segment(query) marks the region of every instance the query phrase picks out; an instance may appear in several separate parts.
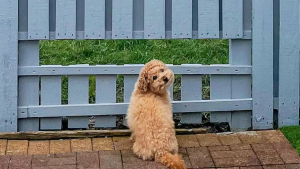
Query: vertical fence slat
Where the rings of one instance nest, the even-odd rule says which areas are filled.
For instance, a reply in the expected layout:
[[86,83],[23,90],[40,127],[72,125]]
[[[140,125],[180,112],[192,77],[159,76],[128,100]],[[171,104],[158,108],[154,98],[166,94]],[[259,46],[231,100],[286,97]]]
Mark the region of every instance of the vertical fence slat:
[[[229,75],[211,75],[210,78],[210,98],[211,100],[220,99],[231,99],[231,76]],[[210,122],[229,122],[230,126],[231,124],[231,112],[211,112],[210,117]]]
[[[62,79],[61,81],[62,77],[60,76],[42,76],[41,79],[41,105],[61,105],[61,89],[62,83],[61,85]],[[62,118],[60,117],[54,118],[40,118],[40,130],[60,130],[62,127]]]
[[253,17],[252,22],[253,27],[252,32],[252,65],[252,96],[253,100],[252,123],[253,129],[269,129],[273,128],[273,0],[252,0],[253,11],[252,13]]
[[[96,103],[115,103],[116,101],[116,82],[117,76],[115,75],[97,75],[96,78]],[[116,127],[116,116],[96,116],[95,119],[95,127]]]
[[49,39],[49,0],[38,0],[40,1],[32,0],[28,0],[28,39]]
[[[88,104],[89,102],[89,76],[69,76],[68,79],[68,104]],[[89,121],[89,117],[68,117],[68,128],[88,128]]]
[[112,13],[112,38],[115,39],[132,39],[133,33],[133,0],[112,0],[112,8],[113,6]]
[[147,39],[164,39],[165,37],[165,0],[144,0],[144,38]]
[[76,0],[56,0],[56,39],[75,39],[76,37]]
[[[193,100],[202,100],[202,76],[200,75],[182,75],[181,78],[181,99],[182,101]],[[198,124],[202,123],[202,113],[198,112],[200,113],[186,113],[182,114],[181,119],[181,123],[193,123]]]
[[[229,55],[230,61],[228,62],[232,65],[245,65],[250,66],[251,64],[251,40],[230,40],[229,46],[230,45]],[[231,99],[251,98],[251,84],[252,84],[250,75],[231,75]],[[251,126],[251,111],[235,111],[237,112],[232,112],[232,116],[231,129],[234,131],[243,131],[247,130],[252,127]]]
[[[19,82],[18,89],[19,87],[18,96],[18,105],[21,106],[38,106],[39,104],[39,77],[35,76],[23,76],[19,77]],[[38,66],[39,64],[39,41],[20,41],[19,44],[19,66]],[[18,131],[39,131],[39,118],[29,118],[27,119],[18,119]]]
[[219,0],[199,0],[198,3],[198,38],[201,39],[206,39],[206,38],[210,39],[215,38],[219,38]]
[[84,28],[85,36],[84,34],[85,39],[105,39],[105,0],[87,0],[89,1],[85,1],[85,22]]
[[185,1],[179,0],[173,0],[172,3],[172,37],[173,39],[178,38],[192,38],[192,0],[183,0]]
[[243,36],[243,1],[241,0],[223,0],[222,3],[222,16],[223,22],[222,20],[223,26],[223,38],[229,38],[227,39],[236,38],[242,38]]
[[278,122],[279,127],[291,125],[299,125],[299,0],[285,0],[280,2],[280,26],[279,33],[280,37],[279,44],[279,109],[278,116],[279,124]]

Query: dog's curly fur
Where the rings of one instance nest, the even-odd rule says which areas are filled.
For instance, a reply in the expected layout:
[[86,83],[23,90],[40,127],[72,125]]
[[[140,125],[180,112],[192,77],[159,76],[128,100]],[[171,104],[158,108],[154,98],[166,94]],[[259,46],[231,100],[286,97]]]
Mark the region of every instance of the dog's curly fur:
[[169,92],[168,89],[174,80],[174,74],[164,63],[158,60],[152,60],[145,65],[142,69],[135,85],[135,88],[132,94],[126,118],[128,125],[132,133],[131,138],[133,142],[133,152],[139,157],[145,160],[154,160],[163,164],[173,169],[186,169],[186,165],[178,153],[178,145],[176,137]]

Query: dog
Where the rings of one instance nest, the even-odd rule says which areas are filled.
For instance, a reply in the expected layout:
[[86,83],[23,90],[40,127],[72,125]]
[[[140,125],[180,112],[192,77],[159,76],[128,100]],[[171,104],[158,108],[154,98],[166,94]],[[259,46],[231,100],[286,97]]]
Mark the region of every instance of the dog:
[[168,68],[162,61],[156,60],[152,60],[144,65],[140,73],[130,100],[130,102],[127,113],[126,118],[128,126],[132,134],[130,138],[133,142],[133,146],[132,147],[133,153],[144,160],[154,160],[163,164],[172,169],[186,169],[186,166],[182,158],[178,153],[178,145],[176,137],[169,91],[168,90],[171,85],[174,81],[174,75],[171,69]]

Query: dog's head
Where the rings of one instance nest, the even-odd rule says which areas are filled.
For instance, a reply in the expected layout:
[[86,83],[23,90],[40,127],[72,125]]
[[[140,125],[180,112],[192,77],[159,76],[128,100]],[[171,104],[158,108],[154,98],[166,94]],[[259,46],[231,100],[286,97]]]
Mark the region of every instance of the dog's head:
[[158,60],[151,60],[150,62],[146,63],[146,64],[142,69],[140,73],[138,82],[137,87],[139,91],[145,92],[150,91],[156,93],[162,93],[166,92],[174,80],[174,75],[171,69],[170,69],[162,62]]

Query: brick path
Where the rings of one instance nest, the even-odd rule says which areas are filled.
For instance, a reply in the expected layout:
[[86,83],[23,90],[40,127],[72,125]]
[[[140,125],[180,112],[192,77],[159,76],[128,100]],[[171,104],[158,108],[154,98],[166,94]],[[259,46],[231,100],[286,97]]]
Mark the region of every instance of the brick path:
[[[115,137],[112,138],[76,139],[64,140],[47,140],[43,141],[13,140],[0,140],[0,169],[100,169],[158,169],[167,168],[150,160],[146,162],[135,157],[130,149],[132,144],[127,137]],[[300,157],[280,131],[271,130],[273,131],[246,132],[234,133],[187,135],[181,135],[177,136],[180,148],[180,152],[183,156],[188,168],[212,168],[235,169],[300,169]]]

